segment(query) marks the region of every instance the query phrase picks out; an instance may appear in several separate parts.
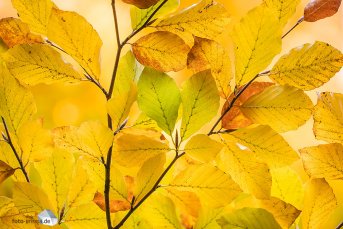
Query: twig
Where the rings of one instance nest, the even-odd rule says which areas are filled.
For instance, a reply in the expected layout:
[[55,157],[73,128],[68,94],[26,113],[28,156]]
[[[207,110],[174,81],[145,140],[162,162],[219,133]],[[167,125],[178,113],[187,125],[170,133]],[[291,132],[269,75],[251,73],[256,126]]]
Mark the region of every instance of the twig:
[[22,162],[21,159],[18,154],[15,148],[11,139],[9,131],[4,118],[2,116],[1,118],[5,129],[6,135],[7,135],[5,140],[10,146],[19,164],[20,168],[24,175],[27,182],[30,182],[28,175]]
[[336,228],[336,229],[340,229],[343,228],[343,222],[341,222]]
[[304,16],[300,18],[295,25],[282,36],[282,40],[284,38],[291,32],[300,24],[304,21]]

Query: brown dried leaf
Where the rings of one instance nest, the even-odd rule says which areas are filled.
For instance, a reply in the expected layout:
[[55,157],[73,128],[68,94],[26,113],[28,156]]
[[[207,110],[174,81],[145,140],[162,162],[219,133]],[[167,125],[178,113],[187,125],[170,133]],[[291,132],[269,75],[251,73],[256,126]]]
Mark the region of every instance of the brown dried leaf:
[[142,64],[153,68],[159,71],[165,72],[174,71],[176,72],[185,68],[187,63],[187,56],[190,50],[189,46],[178,36],[170,32],[162,31],[156,31],[158,32],[151,33],[141,38],[133,44],[132,50],[134,54],[138,61]]
[[0,37],[9,48],[11,48],[16,45],[23,44],[28,44],[43,43],[43,41],[41,37],[30,32],[28,25],[21,21],[20,19],[14,18],[8,17],[10,18],[4,18],[0,20]]
[[16,169],[14,169],[6,163],[0,160],[0,184],[9,177],[14,174],[15,170]]
[[[113,213],[120,211],[130,210],[130,205],[127,201],[119,200],[110,200],[110,212]],[[93,198],[94,203],[98,205],[104,212],[105,210],[105,200],[103,194],[102,194],[98,192],[94,195],[94,200]]]
[[133,5],[141,9],[146,9],[156,4],[159,0],[121,0],[125,3]]
[[[222,127],[226,129],[236,129],[246,127],[252,124],[253,122],[243,114],[240,108],[249,98],[255,95],[260,93],[265,89],[270,86],[274,85],[274,83],[266,82],[253,82],[241,95],[236,101],[234,105],[230,111],[226,114],[222,120]],[[234,97],[234,94],[232,93],[229,98],[224,105],[222,111],[223,112],[227,109]]]
[[341,0],[311,0],[307,5],[304,10],[304,20],[308,22],[314,22],[321,19],[332,16],[332,15],[336,14],[341,4]]

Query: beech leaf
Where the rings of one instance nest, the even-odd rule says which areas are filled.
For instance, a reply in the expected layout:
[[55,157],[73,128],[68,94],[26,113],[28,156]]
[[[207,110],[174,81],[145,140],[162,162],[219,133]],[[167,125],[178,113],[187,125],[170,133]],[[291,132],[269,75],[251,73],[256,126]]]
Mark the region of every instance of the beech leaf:
[[336,14],[341,4],[341,0],[311,0],[306,6],[304,10],[304,20],[308,22],[314,22],[318,20],[326,18]]

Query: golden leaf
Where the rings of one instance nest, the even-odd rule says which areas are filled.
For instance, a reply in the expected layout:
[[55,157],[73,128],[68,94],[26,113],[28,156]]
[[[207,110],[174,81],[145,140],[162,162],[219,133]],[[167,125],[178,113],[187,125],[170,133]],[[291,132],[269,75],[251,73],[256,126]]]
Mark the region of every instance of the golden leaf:
[[277,12],[279,21],[280,21],[282,25],[283,25],[287,24],[288,20],[293,16],[295,12],[297,7],[301,1],[299,0],[282,0],[284,1],[276,0],[264,0],[264,2],[268,8],[270,8],[276,12]]

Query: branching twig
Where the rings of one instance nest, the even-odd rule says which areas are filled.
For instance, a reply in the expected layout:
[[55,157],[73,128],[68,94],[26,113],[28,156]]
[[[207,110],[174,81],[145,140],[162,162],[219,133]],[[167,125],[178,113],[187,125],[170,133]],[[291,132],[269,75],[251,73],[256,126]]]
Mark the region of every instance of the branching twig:
[[9,131],[4,118],[2,117],[1,117],[5,130],[6,134],[6,138],[5,140],[10,146],[19,164],[20,168],[24,175],[27,182],[30,182],[27,172],[25,169],[25,167],[15,148],[11,139]]

